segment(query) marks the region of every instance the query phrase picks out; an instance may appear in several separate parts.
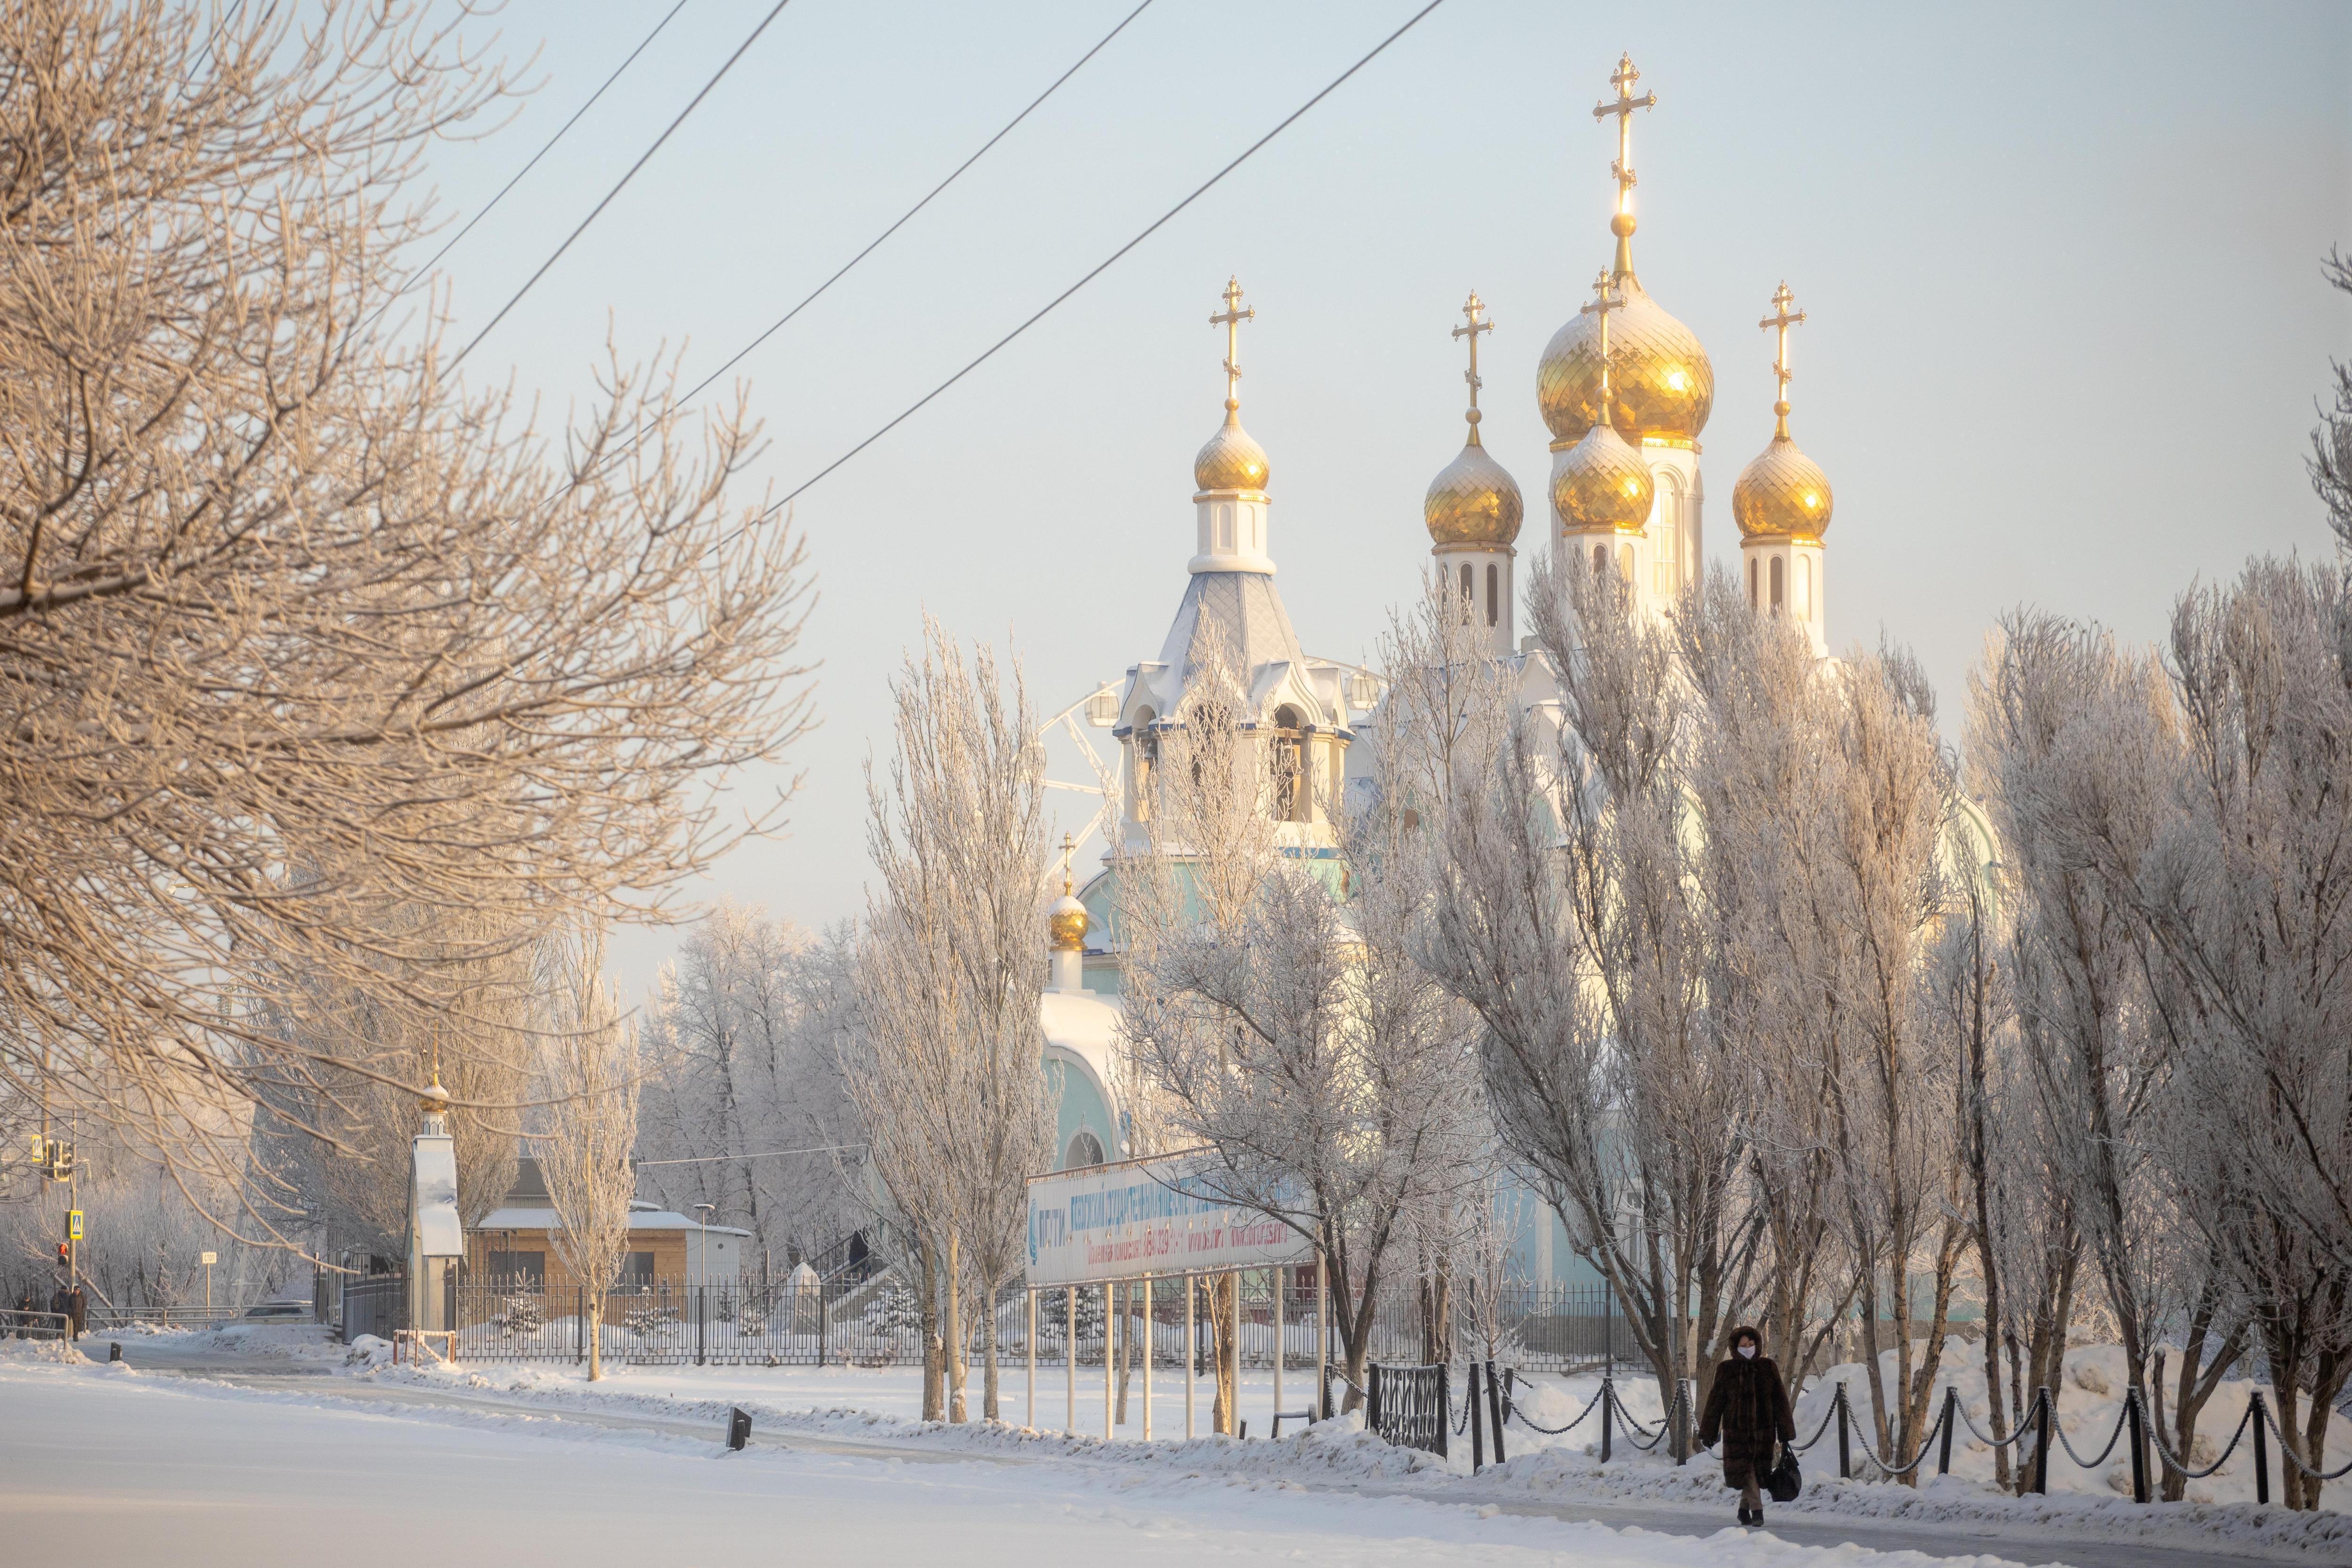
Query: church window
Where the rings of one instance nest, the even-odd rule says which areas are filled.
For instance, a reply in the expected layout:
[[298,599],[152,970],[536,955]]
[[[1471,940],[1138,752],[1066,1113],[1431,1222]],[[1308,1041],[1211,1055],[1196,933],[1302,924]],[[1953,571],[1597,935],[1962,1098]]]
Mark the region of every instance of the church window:
[[1770,607],[1777,612],[1784,608],[1784,560],[1780,557],[1773,557],[1769,565],[1769,591]]
[[1597,544],[1593,547],[1592,559],[1592,569],[1596,578],[1606,569],[1606,556],[1605,546]]
[[1798,562],[1798,573],[1795,613],[1800,618],[1810,619],[1811,616],[1811,574],[1810,559],[1801,557]]
[[1463,601],[1462,611],[1463,619],[1466,623],[1475,604],[1473,570],[1472,566],[1466,563],[1461,565],[1459,573],[1460,595]]
[[1497,626],[1499,614],[1499,569],[1497,564],[1489,563],[1486,569],[1486,625],[1490,627]]
[[1760,608],[1760,601],[1759,597],[1759,569],[1757,560],[1751,556],[1748,562],[1748,585],[1751,609]]
[[1066,1148],[1063,1163],[1063,1169],[1076,1169],[1102,1165],[1105,1162],[1105,1152],[1100,1140],[1091,1131],[1081,1130],[1073,1135]]
[[1276,710],[1274,720],[1276,731],[1271,755],[1274,814],[1278,820],[1307,822],[1311,817],[1307,808],[1310,793],[1301,716],[1295,708],[1286,705]]
[[1217,543],[1220,551],[1229,552],[1234,548],[1234,507],[1229,503],[1223,503],[1218,506],[1217,522],[1218,537]]
[[1681,588],[1680,557],[1678,544],[1682,524],[1682,498],[1679,477],[1668,469],[1660,476],[1665,481],[1658,487],[1654,521],[1657,525],[1649,531],[1654,542],[1654,585],[1658,594],[1670,596]]

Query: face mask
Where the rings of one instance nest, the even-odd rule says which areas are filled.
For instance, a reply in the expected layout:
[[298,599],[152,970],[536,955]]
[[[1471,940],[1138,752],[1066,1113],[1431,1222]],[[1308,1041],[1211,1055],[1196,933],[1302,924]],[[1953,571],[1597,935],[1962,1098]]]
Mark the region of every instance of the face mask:
[[1754,1344],[1749,1342],[1743,1342],[1737,1347],[1737,1353],[1742,1358],[1750,1359],[1754,1358],[1757,1353],[1758,1347]]

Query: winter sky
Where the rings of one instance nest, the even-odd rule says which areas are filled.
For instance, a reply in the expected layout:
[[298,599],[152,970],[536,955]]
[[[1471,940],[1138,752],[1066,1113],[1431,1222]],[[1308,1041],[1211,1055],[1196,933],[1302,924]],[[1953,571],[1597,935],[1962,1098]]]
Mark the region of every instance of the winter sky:
[[[813,927],[856,910],[865,872],[862,762],[887,751],[887,680],[928,608],[959,634],[1013,647],[1049,714],[1157,651],[1192,550],[1190,460],[1221,417],[1223,337],[1205,321],[1229,273],[1261,313],[1244,333],[1244,416],[1270,454],[1277,582],[1310,653],[1365,659],[1426,558],[1422,491],[1461,444],[1461,354],[1447,332],[1475,287],[1498,326],[1483,348],[1486,441],[1538,508],[1549,459],[1532,392],[1537,356],[1610,255],[1612,134],[1590,114],[1622,50],[1661,101],[1635,121],[1636,262],[1647,289],[1706,343],[1718,389],[1703,443],[1709,562],[1737,561],[1731,481],[1770,435],[1767,298],[1784,278],[1811,318],[1795,338],[1794,433],[1836,486],[1826,585],[1832,646],[1896,637],[1920,650],[1956,730],[1966,672],[1999,610],[2032,600],[2151,638],[2178,592],[2257,552],[2333,549],[2301,461],[2330,356],[2352,356],[2352,300],[2324,289],[2320,257],[2352,239],[2352,9],[2339,4],[1875,6],[1445,3],[1373,64],[1004,353],[804,496],[797,508],[823,596],[807,629],[824,726],[795,754],[804,776],[785,837],[740,847],[696,895],[745,898]],[[468,377],[513,377],[554,416],[586,393],[608,329],[627,358],[679,350],[689,382],[721,363],[865,244],[1108,30],[1136,0],[1028,0],[999,5],[793,0],[646,169],[467,362]],[[1055,295],[1337,75],[1423,3],[1160,0],[940,199],[740,367],[769,440],[756,479],[795,487]],[[457,340],[487,320],[751,29],[770,0],[690,0],[620,82],[444,264]],[[669,1],[513,0],[496,23],[539,89],[503,130],[436,152],[428,173],[453,213],[470,216],[638,42]],[[640,990],[675,936],[625,939],[617,979]],[[782,783],[781,769],[739,781],[746,804]]]

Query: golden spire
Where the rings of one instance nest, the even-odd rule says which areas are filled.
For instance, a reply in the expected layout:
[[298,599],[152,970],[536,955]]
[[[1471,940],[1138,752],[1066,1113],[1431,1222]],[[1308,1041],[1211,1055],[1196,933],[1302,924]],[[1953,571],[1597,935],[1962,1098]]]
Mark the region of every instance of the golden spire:
[[1630,160],[1630,118],[1634,110],[1654,108],[1657,99],[1654,91],[1634,99],[1630,92],[1641,77],[1626,53],[1609,82],[1618,91],[1616,100],[1598,103],[1592,112],[1596,120],[1617,116],[1618,154],[1612,170],[1618,187],[1617,210],[1610,225],[1618,240],[1612,275],[1622,277],[1631,274],[1630,237],[1636,227],[1631,206],[1631,192],[1637,180]]
[[1469,443],[1480,445],[1477,427],[1482,416],[1478,406],[1478,393],[1483,384],[1477,373],[1477,341],[1479,333],[1491,331],[1495,326],[1490,320],[1483,319],[1484,304],[1474,289],[1462,310],[1467,323],[1452,329],[1452,336],[1457,339],[1467,337],[1469,362],[1465,375],[1470,395],[1465,418],[1470,426]]
[[1596,297],[1594,301],[1579,307],[1580,315],[1597,315],[1599,328],[1598,356],[1601,371],[1599,404],[1600,424],[1613,426],[1612,400],[1611,372],[1614,355],[1609,342],[1608,316],[1612,311],[1623,308],[1626,300],[1612,294],[1612,276],[1605,270],[1597,276],[1593,286]]
[[1759,322],[1761,329],[1777,331],[1777,349],[1775,365],[1777,383],[1776,399],[1773,407],[1777,418],[1776,439],[1790,439],[1787,419],[1791,406],[1787,395],[1788,384],[1792,376],[1789,357],[1789,328],[1806,320],[1805,312],[1799,310],[1792,315],[1788,309],[1795,301],[1792,292],[1783,279],[1771,298],[1776,314]]
[[1240,308],[1243,292],[1236,277],[1231,277],[1223,296],[1226,308],[1224,311],[1210,317],[1211,325],[1225,325],[1228,332],[1228,353],[1223,365],[1228,376],[1228,396],[1225,407],[1230,411],[1238,409],[1237,383],[1242,374],[1238,365],[1238,326],[1243,321],[1254,319],[1255,310]]
[[1074,896],[1074,882],[1072,873],[1072,859],[1076,847],[1074,837],[1066,832],[1062,853],[1064,878],[1064,897]]

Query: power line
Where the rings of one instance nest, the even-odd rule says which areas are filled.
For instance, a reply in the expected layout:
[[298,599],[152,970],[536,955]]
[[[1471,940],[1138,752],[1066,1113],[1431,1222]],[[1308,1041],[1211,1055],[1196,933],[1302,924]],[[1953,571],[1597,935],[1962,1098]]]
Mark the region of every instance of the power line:
[[449,363],[447,369],[454,370],[503,319],[619,194],[701,102],[791,1],[779,0],[679,113],[550,256]]
[[990,347],[892,419],[751,520],[762,523],[964,378],[1171,221],[1442,5],[1444,0],[1432,0],[1326,86],[1160,216]]
[[425,263],[361,326],[362,331],[430,272],[543,158],[634,62],[684,6],[688,0],[679,0],[591,95],[582,103],[536,153]]
[[[985,142],[890,225],[794,306],[677,400],[688,405],[808,307],[918,214],[1003,139],[1116,37],[1153,2],[1143,0]],[[635,432],[604,459],[603,467],[618,460],[644,438],[644,429]],[[584,474],[564,488],[570,489],[589,476]]]

